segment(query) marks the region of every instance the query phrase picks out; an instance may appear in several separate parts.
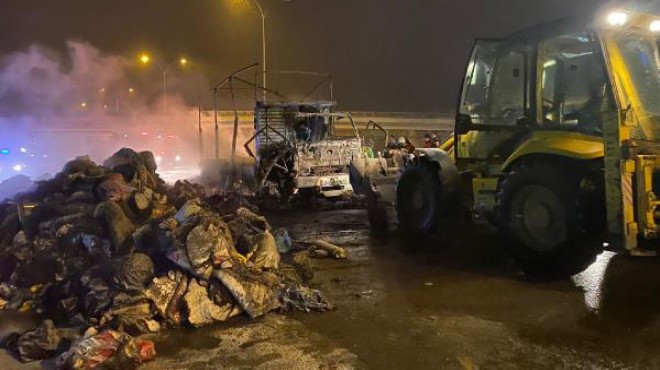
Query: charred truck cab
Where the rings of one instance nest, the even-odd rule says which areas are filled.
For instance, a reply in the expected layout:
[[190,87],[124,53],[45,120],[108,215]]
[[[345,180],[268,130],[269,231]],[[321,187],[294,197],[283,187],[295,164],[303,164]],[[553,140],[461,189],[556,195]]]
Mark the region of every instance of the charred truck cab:
[[[532,273],[554,273],[566,267],[567,262],[589,249],[598,250],[608,244],[635,255],[651,254],[659,246],[660,138],[660,16],[646,13],[617,10],[589,19],[568,19],[527,29],[502,40],[478,40],[475,44],[464,79],[455,125],[455,135],[443,146],[446,150],[418,150],[414,159],[400,175],[397,192],[397,207],[401,228],[417,234],[442,229],[448,218],[456,218],[460,204],[469,204],[473,222],[489,221],[498,228],[511,255],[525,271]],[[452,202],[458,195],[462,196],[463,202]]]
[[[331,102],[297,103],[268,103],[258,102],[255,109],[255,134],[245,145],[246,150],[257,162],[257,188],[270,195],[283,199],[288,199],[294,195],[308,196],[319,194],[327,198],[333,198],[352,194],[353,190],[349,176],[349,168],[353,159],[362,154],[362,142],[349,114],[334,113],[335,103]],[[355,137],[343,138],[336,137],[334,131],[336,121],[343,118],[349,119]],[[254,142],[255,153],[250,149]]]

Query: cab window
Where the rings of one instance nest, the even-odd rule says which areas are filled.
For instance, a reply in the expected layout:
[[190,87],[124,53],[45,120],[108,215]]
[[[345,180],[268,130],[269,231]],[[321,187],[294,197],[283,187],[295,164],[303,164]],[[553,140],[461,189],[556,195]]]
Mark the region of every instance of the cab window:
[[476,46],[469,64],[464,84],[462,101],[459,113],[470,117],[472,124],[515,125],[516,121],[525,114],[525,92],[526,78],[525,57],[523,53],[511,50],[500,50],[498,43],[486,41],[479,41]]
[[621,36],[618,40],[622,53],[624,59],[629,68],[632,80],[639,92],[639,96],[646,110],[653,115],[660,115],[660,87],[660,53],[658,52],[660,45],[660,39],[654,40],[644,36],[645,35],[631,33],[626,35]]
[[573,129],[590,133],[598,133],[602,131],[603,114],[613,107],[609,84],[603,60],[597,40],[587,33],[554,37],[541,42],[539,49],[539,94],[538,119],[545,127],[565,129]]

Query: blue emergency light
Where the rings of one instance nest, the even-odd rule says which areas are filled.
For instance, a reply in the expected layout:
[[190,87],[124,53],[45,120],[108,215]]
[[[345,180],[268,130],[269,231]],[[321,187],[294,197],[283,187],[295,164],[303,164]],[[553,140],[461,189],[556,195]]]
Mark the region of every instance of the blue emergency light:
[[10,150],[6,148],[2,148],[4,149],[0,149],[0,154],[4,155],[8,155],[10,154]]

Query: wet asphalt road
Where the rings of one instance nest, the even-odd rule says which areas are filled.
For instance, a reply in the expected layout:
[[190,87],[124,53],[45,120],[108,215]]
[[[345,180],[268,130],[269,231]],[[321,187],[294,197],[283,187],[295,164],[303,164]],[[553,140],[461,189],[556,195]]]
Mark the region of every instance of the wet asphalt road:
[[[315,275],[310,284],[325,292],[337,308],[333,312],[272,314],[258,320],[237,319],[223,325],[197,330],[176,330],[157,337],[158,359],[143,369],[214,369],[218,368],[303,369],[371,368],[376,369],[660,369],[660,259],[633,259],[608,252],[601,254],[587,270],[571,278],[557,281],[541,281],[524,277],[506,256],[492,231],[482,227],[466,227],[457,231],[455,240],[450,242],[440,237],[414,243],[403,240],[395,233],[379,233],[376,238],[368,229],[365,212],[359,209],[313,213],[278,214],[270,217],[274,224],[287,227],[294,237],[302,240],[320,238],[348,247],[349,260],[309,259]],[[49,368],[49,363],[21,365],[3,354],[0,358],[0,370]],[[0,316],[0,327],[15,322]]]
[[293,216],[289,222],[294,233],[316,230],[351,249],[350,262],[315,260],[316,283],[339,306],[336,311],[320,315],[292,315],[311,330],[332,339],[339,346],[351,350],[367,367],[377,369],[455,369],[645,369],[660,369],[660,326],[657,321],[660,310],[660,259],[633,259],[605,251],[584,271],[570,278],[557,281],[540,281],[523,276],[507,257],[492,230],[482,227],[468,226],[457,231],[453,241],[437,237],[418,243],[403,240],[395,232],[373,238],[364,225],[361,211],[344,211],[315,216],[308,219]]

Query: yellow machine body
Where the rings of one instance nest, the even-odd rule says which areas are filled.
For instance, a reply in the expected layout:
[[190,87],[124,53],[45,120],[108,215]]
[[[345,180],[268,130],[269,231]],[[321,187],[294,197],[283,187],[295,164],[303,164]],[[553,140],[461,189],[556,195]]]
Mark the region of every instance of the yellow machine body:
[[[530,31],[538,37],[525,45],[525,35],[503,41],[497,46],[519,43],[520,47],[510,47],[514,56],[518,49],[523,57],[539,52],[538,60],[528,57],[512,75],[499,77],[497,63],[489,72],[487,89],[497,92],[497,78],[509,80],[507,88],[517,79],[525,79],[526,89],[521,91],[520,107],[508,107],[516,102],[503,104],[504,110],[511,110],[511,116],[490,122],[482,117],[489,114],[489,108],[470,101],[471,89],[482,88],[472,80],[479,72],[479,54],[489,46],[488,41],[476,45],[468,70],[456,123],[456,134],[442,146],[454,157],[459,171],[471,179],[470,183],[475,219],[481,219],[496,206],[497,191],[501,180],[515,164],[530,158],[543,158],[549,161],[557,158],[600,163],[606,203],[608,233],[616,244],[633,252],[642,240],[657,240],[660,234],[660,201],[654,189],[660,189],[660,176],[653,176],[660,173],[660,102],[659,90],[646,86],[660,83],[655,80],[643,81],[637,64],[644,62],[660,67],[660,17],[652,14],[621,11],[598,16],[597,20],[570,25],[563,32],[555,24],[546,36],[539,36],[543,31]],[[551,94],[545,95],[550,73],[559,68],[584,74],[592,73],[589,63],[572,65],[556,66],[558,62],[541,60],[543,54],[553,52],[570,60],[583,51],[570,49],[566,44],[545,42],[569,35],[574,35],[584,31],[584,44],[591,42],[599,47],[593,53],[602,63],[608,90],[610,110],[603,109],[597,130],[589,131],[576,125],[553,124],[562,114],[566,117],[567,106],[583,103],[579,101],[570,101],[563,95],[562,107],[554,107],[547,101],[557,97]],[[649,54],[642,57],[642,62],[631,60],[633,47],[643,48],[648,44]]]

